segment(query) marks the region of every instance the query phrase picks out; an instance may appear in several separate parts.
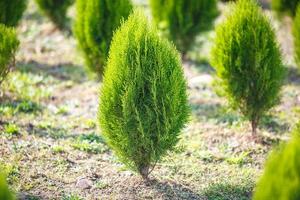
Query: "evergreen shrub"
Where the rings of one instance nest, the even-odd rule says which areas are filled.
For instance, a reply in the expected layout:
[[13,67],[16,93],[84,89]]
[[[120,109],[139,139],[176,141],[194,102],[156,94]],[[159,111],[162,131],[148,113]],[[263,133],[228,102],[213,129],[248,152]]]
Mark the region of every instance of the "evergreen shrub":
[[15,56],[15,54],[19,45],[19,41],[18,40],[14,29],[13,28],[9,28],[2,24],[0,24],[0,72],[0,84],[2,83],[9,71],[10,67],[14,65],[15,64],[14,60]]
[[0,175],[0,199],[3,200],[13,200],[15,199],[8,187],[4,176],[1,173]]
[[285,76],[285,69],[283,65],[279,48],[276,40],[274,31],[270,24],[269,20],[262,12],[255,0],[238,0],[232,7],[230,11],[227,15],[227,19],[217,27],[215,42],[212,52],[212,63],[217,73],[217,81],[219,81],[225,95],[228,99],[233,108],[238,108],[245,117],[251,121],[253,135],[256,135],[256,129],[263,114],[279,102],[279,94]]
[[27,0],[1,0],[0,3],[0,22],[1,24],[5,24],[7,26],[13,27],[17,26],[26,8],[27,4]]
[[76,37],[78,41],[78,44],[83,53],[85,59],[86,65],[92,72],[96,72],[99,78],[101,78],[104,72],[104,67],[106,63],[107,58],[112,37],[114,32],[120,25],[122,20],[126,20],[132,10],[132,4],[130,0],[77,0],[76,4],[77,10],[76,22],[74,28],[74,32]]
[[141,174],[145,180],[154,167],[156,162],[170,150],[173,150],[179,139],[180,131],[188,120],[189,110],[186,89],[187,86],[184,77],[179,55],[174,46],[166,40],[159,37],[155,28],[148,24],[147,19],[141,11],[136,10],[115,34],[112,43],[106,71],[104,75],[104,80],[100,96],[99,119],[103,134],[107,142],[121,161],[131,169]]
[[268,199],[277,200],[296,200],[300,199],[300,161],[299,157],[300,153],[300,125],[298,124],[296,129],[294,130],[292,139],[286,144],[282,144],[279,149],[274,150],[266,163],[265,169],[263,174],[259,181],[257,186],[255,190],[254,200],[270,200]]
[[35,0],[35,1],[39,8],[41,12],[51,20],[59,29],[64,30],[68,29],[68,24],[69,20],[67,16],[67,12],[69,7],[74,3],[74,0]]
[[195,41],[196,36],[200,33],[209,30],[212,26],[214,20],[218,13],[217,8],[217,0],[188,0],[190,1],[182,0],[150,0],[150,5],[152,12],[153,19],[156,24],[164,33],[168,38],[174,42],[179,50],[184,54],[191,48],[191,46]]
[[297,9],[296,15],[294,19],[293,26],[294,45],[295,57],[296,62],[299,68],[300,68],[300,2]]
[[300,4],[300,0],[272,0],[272,9],[276,11],[276,12],[280,14],[285,13],[287,13],[293,16],[296,14],[296,9],[299,2]]

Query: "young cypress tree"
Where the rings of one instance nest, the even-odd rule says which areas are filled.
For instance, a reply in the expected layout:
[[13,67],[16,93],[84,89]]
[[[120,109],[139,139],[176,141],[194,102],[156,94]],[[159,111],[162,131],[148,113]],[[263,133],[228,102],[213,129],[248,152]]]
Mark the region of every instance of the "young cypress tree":
[[27,4],[27,0],[1,0],[0,3],[0,23],[12,27],[17,26],[26,8]]
[[287,13],[293,16],[296,14],[296,9],[299,2],[300,4],[300,0],[272,0],[272,9],[281,14],[282,13]]
[[132,5],[130,0],[77,0],[76,4],[77,10],[76,22],[74,28],[74,32],[76,37],[78,41],[78,44],[83,53],[85,59],[86,65],[90,70],[97,73],[99,78],[101,78],[103,74],[106,61],[108,54],[111,41],[114,32],[120,25],[122,20],[126,20],[132,10]]
[[5,178],[1,173],[0,175],[0,199],[3,200],[13,200],[15,199],[11,192],[10,191],[7,185]]
[[19,41],[18,40],[15,32],[14,29],[6,27],[5,25],[0,24],[0,72],[0,85],[6,76],[9,71],[10,67],[14,65],[14,59],[15,53],[19,45]]
[[294,19],[293,26],[294,45],[295,57],[296,62],[299,68],[300,68],[300,2],[297,9],[296,15]]
[[67,16],[67,11],[70,6],[74,3],[74,0],[35,0],[35,1],[42,13],[48,17],[57,27],[58,28],[62,30],[67,29],[67,25],[69,20]]
[[217,8],[217,0],[188,0],[190,1],[182,0],[150,0],[150,4],[154,21],[159,28],[165,29],[165,33],[176,45],[179,50],[185,55],[195,41],[195,37],[201,32],[208,31],[211,27],[213,22],[218,13]]
[[294,130],[292,139],[286,144],[282,144],[279,149],[275,150],[270,156],[266,163],[265,170],[256,187],[254,196],[253,200],[300,200],[300,161],[299,157],[300,153],[300,124],[298,124],[296,129]]
[[178,53],[173,45],[166,40],[159,37],[156,30],[148,24],[147,19],[141,11],[135,11],[114,35],[100,96],[99,119],[103,134],[107,142],[121,161],[131,169],[141,174],[144,179],[146,179],[156,163],[168,150],[172,150],[179,140],[180,131],[188,120],[189,110],[186,91],[186,82],[184,78],[183,72]]
[[215,44],[212,51],[212,64],[216,70],[218,79],[226,97],[234,108],[238,108],[242,113],[247,118],[251,121],[253,135],[256,136],[256,130],[260,119],[264,113],[278,103],[279,99],[279,93],[283,82],[285,71],[282,61],[280,51],[276,41],[274,32],[267,17],[262,12],[255,0],[239,0],[233,6],[225,21],[217,28],[216,35]]

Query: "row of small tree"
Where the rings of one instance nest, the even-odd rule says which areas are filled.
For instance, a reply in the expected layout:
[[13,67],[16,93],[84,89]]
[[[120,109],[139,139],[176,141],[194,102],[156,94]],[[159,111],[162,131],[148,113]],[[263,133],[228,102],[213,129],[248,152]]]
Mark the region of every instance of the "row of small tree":
[[[186,89],[181,66],[167,41],[160,39],[155,29],[147,23],[146,17],[139,12],[134,12],[114,35],[101,92],[100,101],[99,118],[103,133],[108,143],[114,150],[118,156],[128,167],[137,171],[146,179],[150,170],[165,152],[173,148],[178,139],[178,134],[188,118],[189,109],[187,104]],[[232,9],[224,22],[217,29],[217,35],[212,55],[212,59],[220,81],[228,98],[234,107],[238,107],[247,118],[251,119],[254,135],[261,116],[278,102],[280,89],[282,85],[285,73],[278,45],[275,38],[275,34],[268,19],[253,0],[240,0]]]
[[[166,37],[160,37],[156,28],[148,23],[147,17],[140,11],[131,12],[132,6],[129,1],[91,0],[77,0],[77,17],[74,30],[80,46],[84,53],[88,65],[100,75],[105,74],[101,90],[99,111],[98,115],[103,134],[107,142],[122,162],[131,169],[140,173],[145,180],[161,157],[174,148],[178,141],[181,130],[188,120],[189,110],[185,81],[179,55],[174,45],[166,39],[170,38],[178,48],[184,52],[189,49],[197,34],[211,25],[213,19],[216,15],[216,2],[209,0],[195,1],[192,7],[182,1],[166,0],[163,8],[159,13],[153,12],[153,17],[156,25],[164,29],[163,33]],[[217,28],[216,37],[212,54],[212,64],[216,69],[218,80],[233,107],[238,108],[251,122],[254,136],[261,116],[278,102],[280,89],[283,82],[285,71],[273,28],[267,18],[254,0],[238,0],[227,15],[226,20]],[[5,66],[9,66],[9,62],[13,56],[18,43],[14,32],[4,26],[3,37],[3,41],[5,52],[0,54]],[[152,0],[150,4],[154,11],[158,5]],[[199,26],[195,21],[200,18]],[[182,30],[173,28],[181,26]]]
[[[174,47],[166,40],[159,37],[155,29],[149,25],[145,16],[139,11],[135,11],[114,35],[100,96],[99,122],[106,140],[121,161],[131,169],[141,174],[143,178],[147,179],[149,174],[163,155],[168,151],[173,149],[178,141],[179,134],[181,129],[187,121],[189,110],[187,102],[186,87],[179,59]],[[284,76],[284,70],[278,45],[275,39],[275,35],[268,19],[253,0],[239,0],[231,10],[226,19],[217,29],[215,45],[212,55],[218,75],[226,93],[233,105],[239,108],[252,122],[254,129],[262,114],[278,102],[278,96]],[[300,196],[300,163],[298,157],[300,149],[299,126],[293,135],[293,139],[286,145],[282,145],[280,151],[274,151],[266,166],[266,171],[259,182],[253,198],[257,200],[278,199],[297,200]]]
[[[146,179],[156,163],[169,150],[173,149],[178,140],[178,135],[187,120],[189,111],[186,98],[185,85],[179,59],[173,47],[165,39],[160,39],[155,29],[148,24],[145,16],[139,12],[134,12],[115,34],[110,52],[101,92],[99,118],[103,133],[107,141],[121,161],[133,170],[138,172]],[[232,9],[223,23],[218,27],[215,45],[212,55],[218,75],[226,93],[232,100],[232,104],[240,109],[252,122],[254,128],[262,114],[278,102],[278,96],[285,74],[278,45],[276,41],[274,32],[268,19],[253,0],[239,0]],[[298,199],[300,194],[299,167],[297,156],[299,152],[299,127],[290,143],[279,152],[275,151],[267,163],[265,175],[261,179],[255,192],[254,199]]]

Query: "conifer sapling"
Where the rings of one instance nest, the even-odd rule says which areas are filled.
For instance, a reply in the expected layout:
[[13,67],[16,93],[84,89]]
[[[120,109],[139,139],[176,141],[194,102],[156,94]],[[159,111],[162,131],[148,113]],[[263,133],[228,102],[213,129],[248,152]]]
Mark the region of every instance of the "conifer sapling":
[[274,150],[266,163],[265,169],[263,174],[259,181],[257,186],[255,190],[254,200],[270,200],[268,199],[277,200],[296,200],[300,199],[300,161],[299,157],[300,153],[300,124],[298,124],[296,128],[292,134],[292,139],[286,144],[282,144],[279,149]]
[[27,0],[1,0],[0,3],[0,23],[10,27],[14,27],[18,25],[19,22],[22,17],[24,11],[25,11],[27,4]]
[[144,14],[139,10],[134,12],[115,34],[112,43],[107,66],[101,91],[100,100],[99,119],[103,134],[108,144],[123,163],[131,169],[141,174],[144,179],[147,179],[149,174],[161,157],[174,148],[178,141],[180,132],[188,120],[189,110],[186,91],[186,82],[184,78],[183,71],[178,53],[173,45],[166,40],[159,37],[156,30],[149,24]]
[[300,2],[300,0],[272,0],[272,9],[276,11],[277,13],[281,15],[282,13],[286,13],[293,16],[296,14],[296,10],[297,6]]
[[187,52],[195,41],[196,36],[200,33],[209,30],[212,26],[213,22],[218,13],[217,8],[217,0],[188,0],[190,1],[182,0],[150,0],[150,5],[154,21],[159,28],[163,30],[167,37],[173,41],[181,52],[184,57]]
[[74,2],[74,0],[35,0],[35,1],[42,13],[48,17],[56,26],[58,28],[62,30],[67,30],[68,28],[68,24],[69,18],[68,20],[67,13],[68,9]]
[[19,41],[18,40],[14,29],[13,28],[9,28],[4,25],[0,25],[0,47],[1,45],[0,52],[0,84],[2,83],[9,71],[10,67],[12,67],[15,63],[15,54],[19,45]]
[[218,81],[223,89],[225,95],[233,107],[239,109],[245,117],[251,121],[253,137],[256,136],[256,130],[262,115],[278,103],[280,90],[284,80],[285,70],[282,61],[280,52],[273,29],[270,24],[269,20],[262,12],[255,0],[238,0],[227,15],[227,19],[217,27],[215,42],[212,52],[212,65],[216,69]]
[[74,27],[74,32],[77,39],[78,45],[82,52],[83,53],[86,65],[90,71],[95,72],[101,80],[104,71],[104,67],[107,59],[111,41],[114,32],[120,25],[122,20],[126,20],[132,10],[132,5],[131,0],[76,0],[76,10],[77,10],[75,26]]
[[3,200],[14,200],[15,198],[12,193],[9,189],[6,182],[5,177],[4,175],[0,173],[0,199]]

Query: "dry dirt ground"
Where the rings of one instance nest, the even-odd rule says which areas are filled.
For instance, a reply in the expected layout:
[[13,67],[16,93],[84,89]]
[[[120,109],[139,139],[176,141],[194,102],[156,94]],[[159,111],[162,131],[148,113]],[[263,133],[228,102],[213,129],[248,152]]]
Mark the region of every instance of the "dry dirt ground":
[[[292,53],[291,21],[288,17],[279,22],[268,9],[268,2],[264,3],[265,12],[271,17],[281,45],[288,74],[282,93],[282,102],[263,118],[259,131],[263,138],[263,143],[255,143],[249,139],[251,135],[249,123],[238,113],[228,108],[225,99],[216,95],[212,82],[214,71],[209,64],[209,50],[214,33],[213,31],[199,37],[194,51],[190,52],[190,61],[183,63],[189,86],[188,90],[192,114],[190,122],[182,132],[182,139],[175,152],[171,153],[160,162],[152,173],[150,182],[145,183],[136,175],[127,170],[116,158],[106,145],[97,126],[98,93],[101,84],[87,76],[80,54],[77,50],[74,38],[55,29],[47,19],[39,14],[31,1],[18,30],[21,45],[17,58],[17,65],[2,86],[0,106],[0,169],[8,174],[8,182],[21,199],[62,199],[66,200],[85,199],[170,199],[245,200],[251,199],[252,192],[258,177],[262,171],[263,164],[271,148],[276,146],[282,140],[289,139],[289,133],[299,118],[300,112],[300,79],[294,63]],[[221,10],[226,9],[226,5],[221,5]]]

